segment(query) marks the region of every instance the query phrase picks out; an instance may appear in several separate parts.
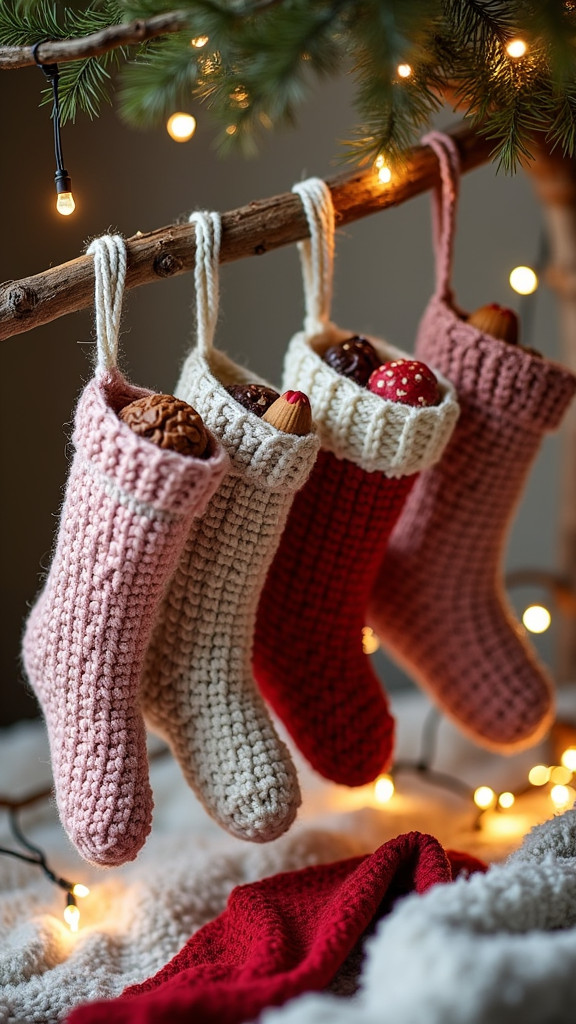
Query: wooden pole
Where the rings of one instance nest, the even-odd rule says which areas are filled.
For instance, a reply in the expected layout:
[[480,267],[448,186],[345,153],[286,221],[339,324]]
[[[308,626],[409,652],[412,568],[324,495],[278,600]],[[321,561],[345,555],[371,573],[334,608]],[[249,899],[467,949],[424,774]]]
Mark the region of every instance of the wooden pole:
[[[0,284],[0,341],[93,305],[93,257],[85,255],[27,278]],[[286,193],[255,202],[222,215],[221,263],[263,253],[308,237],[308,226],[300,199],[295,193]],[[429,147],[418,146],[408,152],[405,165],[388,185],[381,185],[374,170],[359,172],[328,181],[333,197],[337,225],[341,226],[391,206],[398,205],[418,194],[431,189],[438,180],[438,159]],[[194,230],[186,221],[127,238],[128,265],[126,285],[128,289],[191,271],[195,262]],[[491,144],[468,127],[461,125],[449,132],[459,147],[462,171],[466,172],[489,161]]]

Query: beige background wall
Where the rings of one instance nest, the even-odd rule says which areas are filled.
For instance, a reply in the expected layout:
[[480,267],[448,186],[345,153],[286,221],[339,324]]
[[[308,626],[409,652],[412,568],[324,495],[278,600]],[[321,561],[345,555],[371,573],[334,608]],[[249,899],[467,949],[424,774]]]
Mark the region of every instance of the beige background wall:
[[[125,129],[110,108],[94,124],[83,118],[63,130],[64,153],[78,205],[77,214],[65,220],[54,211],[52,137],[48,110],[37,107],[43,76],[33,68],[0,75],[2,140],[0,280],[17,279],[79,255],[90,238],[113,228],[126,235],[158,227],[194,208],[230,209],[256,198],[288,190],[294,181],[309,175],[329,176],[339,171],[337,139],[346,137],[353,120],[346,81],[319,87],[303,113],[299,129],[272,137],[258,160],[249,162],[216,158],[206,112],[199,110],[197,135],[187,144],[175,144],[162,129],[144,134]],[[23,619],[37,589],[41,571],[47,568],[66,471],[66,437],[76,398],[91,373],[91,314],[75,314],[0,345],[2,480],[1,526],[2,652],[0,725],[37,712],[22,682],[18,654]],[[334,319],[356,331],[373,332],[410,351],[416,325],[433,286],[428,197],[421,198],[348,227],[338,236]],[[469,309],[494,300],[518,307],[518,298],[510,290],[506,278],[513,265],[536,260],[542,218],[528,182],[521,176],[505,179],[488,166],[464,178],[455,280],[459,302]],[[291,248],[223,267],[219,347],[277,384],[284,348],[303,317],[297,250]],[[180,364],[192,339],[193,279],[189,275],[136,290],[128,296],[124,324],[122,366],[135,382],[167,392],[173,388]],[[553,566],[555,550],[554,527],[557,486],[557,443],[547,440],[515,526],[509,550],[509,566]],[[558,348],[553,298],[543,288],[531,305],[535,321],[530,343],[553,356]],[[402,685],[402,676],[381,657],[376,662],[387,687]],[[537,643],[549,659],[552,632]],[[438,124],[451,124],[455,117],[447,111]]]

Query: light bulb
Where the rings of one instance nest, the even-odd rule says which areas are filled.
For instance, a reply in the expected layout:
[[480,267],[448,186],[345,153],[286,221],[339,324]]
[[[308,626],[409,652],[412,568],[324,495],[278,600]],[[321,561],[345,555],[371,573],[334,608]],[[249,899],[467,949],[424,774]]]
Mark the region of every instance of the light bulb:
[[518,38],[510,41],[506,46],[506,51],[511,58],[516,59],[523,57],[526,53],[528,48],[526,42],[523,40]]
[[237,127],[232,124],[227,126],[225,130],[227,134],[231,136],[237,133]]
[[378,803],[388,803],[392,797],[395,791],[394,781],[390,776],[385,774],[380,776],[376,781],[374,785],[374,797]]
[[57,194],[57,203],[56,205],[58,213],[64,216],[69,216],[75,211],[75,202],[71,192],[62,192]]
[[397,74],[402,78],[408,78],[412,73],[412,68],[408,63],[403,63],[397,66]]
[[550,772],[550,782],[564,786],[568,785],[572,780],[572,772],[568,767],[561,765],[563,766],[552,766]]
[[561,757],[561,763],[572,772],[576,772],[576,747],[572,746],[566,749],[563,753]]
[[527,266],[518,266],[513,269],[509,276],[509,283],[513,290],[522,295],[528,295],[533,293],[538,287],[538,278],[533,269]]
[[570,802],[571,798],[574,794],[574,790],[564,785],[554,785],[550,791],[550,797],[556,808],[565,807]]
[[551,616],[549,610],[540,605],[532,605],[525,609],[522,618],[523,623],[527,630],[533,633],[538,634],[545,632],[549,628],[551,621]]
[[473,796],[474,802],[480,809],[486,809],[493,805],[496,795],[493,789],[487,786],[480,786],[475,791]]
[[168,133],[173,140],[179,142],[186,142],[193,136],[196,129],[196,120],[192,115],[182,112],[178,112],[171,115],[167,122],[166,127]]
[[72,888],[72,894],[77,897],[83,898],[88,896],[90,892],[90,889],[81,883],[76,883]]
[[378,638],[375,635],[371,627],[363,627],[362,632],[362,643],[363,653],[367,655],[373,654],[380,646]]
[[375,158],[374,166],[377,172],[378,180],[380,184],[386,184],[390,182],[392,176],[390,168],[385,164],[384,155],[380,155]]
[[191,40],[191,45],[196,48],[203,48],[208,42],[210,38],[206,35],[201,35],[196,37]]
[[515,798],[513,793],[507,791],[500,794],[498,798],[498,802],[499,806],[505,809],[512,807],[515,802]]
[[63,912],[64,919],[72,932],[77,932],[79,926],[80,912],[77,906],[73,904],[68,904],[65,908]]
[[528,780],[532,786],[542,786],[549,782],[550,776],[550,767],[540,764],[532,767],[528,774]]

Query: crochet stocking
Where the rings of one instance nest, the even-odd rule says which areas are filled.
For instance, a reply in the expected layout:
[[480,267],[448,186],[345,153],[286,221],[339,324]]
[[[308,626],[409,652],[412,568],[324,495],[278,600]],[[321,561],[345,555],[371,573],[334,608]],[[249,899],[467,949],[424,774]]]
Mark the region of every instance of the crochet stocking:
[[[26,672],[44,712],[48,730],[57,803],[62,823],[79,852],[89,860],[102,865],[117,865],[136,856],[150,829],[152,798],[149,784],[144,724],[138,704],[140,674],[157,607],[186,538],[193,516],[200,513],[226,470],[227,460],[221,449],[213,444],[214,454],[204,461],[161,449],[122,424],[117,414],[126,404],[151,392],[129,386],[116,367],[115,360],[125,266],[124,242],[118,237],[105,237],[92,243],[95,263],[99,360],[95,377],[84,390],[76,410],[73,440],[75,450],[62,511],[55,552],[47,580],[28,620],[22,647]],[[116,291],[111,307],[110,290]]]
[[419,478],[389,543],[372,595],[368,619],[382,641],[447,714],[475,740],[490,748],[509,750],[533,744],[552,722],[552,684],[508,605],[503,585],[502,560],[509,527],[544,433],[558,426],[576,388],[576,378],[565,368],[481,332],[460,319],[451,297],[449,282],[458,173],[457,154],[449,139],[433,134],[427,138],[439,156],[444,181],[438,214],[438,287],[420,326],[415,356],[440,369],[456,386],[462,413],[442,460]]
[[[419,471],[439,458],[459,411],[447,382],[441,382],[442,398],[438,407],[416,408],[385,400],[343,377],[321,360],[321,354],[328,346],[351,335],[328,323],[333,233],[330,193],[323,183],[314,179],[295,187],[303,199],[311,228],[311,243],[303,243],[302,252],[307,308],[306,330],[293,338],[286,357],[284,383],[309,394],[323,450],[307,483],[296,497],[260,601],[254,647],[254,671],[262,693],[275,710],[312,766],[327,778],[352,786],[368,783],[387,767],[392,754],[393,723],[380,683],[362,649],[362,633],[370,591],[389,536]],[[382,342],[370,338],[383,362],[402,355]]]
[[197,932],[169,964],[153,978],[127,989],[118,999],[79,1007],[68,1017],[69,1024],[171,1024],[235,1024],[255,1020],[266,1007],[277,1006],[305,992],[326,989],[373,921],[388,913],[396,900],[410,892],[422,894],[439,883],[449,883],[463,871],[467,873],[484,872],[485,866],[475,858],[445,852],[434,837],[414,832],[394,838],[369,855],[285,873],[234,889],[224,912]]
[[301,800],[295,771],[286,748],[279,740],[251,675],[251,652],[256,608],[268,567],[276,549],[294,493],[305,481],[319,448],[314,433],[301,437],[283,433],[237,403],[226,391],[226,386],[255,380],[211,346],[217,310],[217,267],[220,225],[217,215],[195,214],[197,251],[198,345],[186,361],[175,393],[192,404],[228,452],[233,469],[202,515],[194,524],[175,575],[167,592],[146,663],[143,698],[146,717],[151,727],[169,742],[186,778],[210,814],[229,831],[240,838],[261,842],[274,839],[289,827]]

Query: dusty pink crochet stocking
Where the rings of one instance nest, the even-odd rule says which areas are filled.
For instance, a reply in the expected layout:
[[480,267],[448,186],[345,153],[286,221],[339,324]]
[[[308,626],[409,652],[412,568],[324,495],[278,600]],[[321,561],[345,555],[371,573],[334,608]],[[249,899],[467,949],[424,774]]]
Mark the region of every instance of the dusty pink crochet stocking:
[[44,712],[48,730],[57,803],[62,823],[79,852],[89,860],[102,865],[117,865],[135,857],[150,829],[152,798],[149,784],[144,722],[137,702],[141,670],[159,601],[187,537],[193,517],[201,513],[227,468],[228,458],[214,441],[212,457],[198,459],[159,448],[121,422],[116,413],[131,401],[150,393],[130,386],[114,366],[125,268],[124,245],[121,238],[104,237],[93,242],[97,287],[98,365],[96,375],[84,390],[75,413],[74,450],[55,551],[48,578],[27,622],[22,653],[27,674]]
[[434,132],[424,140],[435,149],[441,164],[442,188],[436,197],[437,288],[423,319],[416,344],[416,356],[444,374],[455,385],[462,415],[440,462],[420,475],[390,540],[372,596],[368,619],[387,648],[450,717],[483,746],[509,751],[533,744],[552,722],[553,687],[508,604],[503,586],[502,561],[508,530],[544,433],[557,427],[576,390],[576,378],[567,369],[479,331],[462,320],[454,304],[449,286],[458,180],[458,154],[451,140]]

